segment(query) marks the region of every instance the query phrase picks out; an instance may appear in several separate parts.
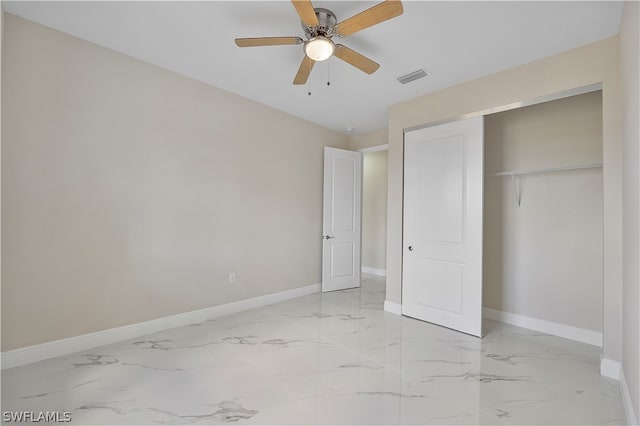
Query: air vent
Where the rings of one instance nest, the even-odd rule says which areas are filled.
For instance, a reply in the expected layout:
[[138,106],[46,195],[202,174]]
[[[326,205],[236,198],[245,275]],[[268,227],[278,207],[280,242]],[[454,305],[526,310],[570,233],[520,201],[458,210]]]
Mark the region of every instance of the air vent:
[[402,84],[406,84],[408,83],[427,76],[427,72],[423,69],[419,69],[419,70],[414,71],[399,77],[396,79]]

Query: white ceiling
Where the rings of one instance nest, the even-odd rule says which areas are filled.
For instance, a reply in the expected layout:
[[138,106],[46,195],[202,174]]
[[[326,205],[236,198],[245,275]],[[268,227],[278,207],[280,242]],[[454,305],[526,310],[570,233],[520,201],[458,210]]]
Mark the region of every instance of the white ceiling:
[[[290,1],[157,1],[135,2],[122,1],[58,2],[4,1],[6,11],[251,99],[344,133],[349,126],[356,134],[386,127],[386,112],[389,105],[618,34],[623,3],[610,1],[528,2],[460,2],[404,1],[404,15],[344,38],[340,42],[380,63],[382,67],[374,74],[369,76],[335,58],[315,65],[307,86],[293,86],[292,81],[303,56],[302,46],[278,46],[239,49],[234,43],[234,37],[275,36],[303,36],[299,19]],[[341,21],[378,3],[374,1],[315,1],[313,6],[331,9]],[[428,77],[403,86],[396,81],[396,77],[423,67],[430,73]]]

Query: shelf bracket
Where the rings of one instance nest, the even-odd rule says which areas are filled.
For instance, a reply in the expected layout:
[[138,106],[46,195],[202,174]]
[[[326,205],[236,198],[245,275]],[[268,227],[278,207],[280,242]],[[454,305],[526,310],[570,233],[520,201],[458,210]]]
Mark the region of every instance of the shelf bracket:
[[521,194],[520,179],[520,175],[518,174],[511,173],[510,175],[514,188],[516,201],[519,208],[521,205]]

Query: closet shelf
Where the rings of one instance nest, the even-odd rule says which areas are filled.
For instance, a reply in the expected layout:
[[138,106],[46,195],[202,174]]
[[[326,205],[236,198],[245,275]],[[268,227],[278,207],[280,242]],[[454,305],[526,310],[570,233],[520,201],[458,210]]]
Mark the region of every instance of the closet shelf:
[[511,171],[491,173],[486,174],[489,176],[510,176],[514,185],[515,198],[519,208],[521,205],[521,199],[522,195],[520,183],[520,176],[527,175],[549,173],[567,171],[586,169],[603,168],[603,163],[594,163],[592,164],[587,164],[563,167],[555,168],[535,169],[515,171]]
[[489,176],[516,176],[534,174],[551,173],[556,172],[578,170],[585,169],[602,168],[604,164],[600,163],[594,163],[592,164],[588,164],[572,166],[555,168],[535,169],[515,171],[510,171],[491,173],[486,174]]

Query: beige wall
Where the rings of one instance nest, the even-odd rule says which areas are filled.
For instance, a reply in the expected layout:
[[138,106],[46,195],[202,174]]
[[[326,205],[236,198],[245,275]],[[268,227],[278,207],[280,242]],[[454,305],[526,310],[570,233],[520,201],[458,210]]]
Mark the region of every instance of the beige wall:
[[356,151],[362,149],[380,146],[381,145],[386,145],[388,142],[388,129],[385,128],[371,132],[350,136],[349,145],[350,149]]
[[640,74],[639,38],[640,4],[636,1],[626,1],[624,8],[620,36],[621,75],[622,75],[624,111],[624,279],[623,296],[624,303],[623,334],[623,369],[636,415],[636,419],[640,419],[640,296],[639,285],[640,275],[639,266],[640,252],[639,248],[640,220],[639,198],[640,188],[640,152],[639,148],[640,140],[639,122],[640,118],[639,78]]
[[604,357],[620,362],[622,343],[621,335],[622,323],[622,245],[621,122],[621,111],[618,60],[618,37],[608,39],[571,50],[514,68],[391,106],[389,112],[389,158],[387,278],[387,301],[401,303],[402,238],[403,130],[430,123],[483,112],[506,105],[515,104],[580,87],[601,83],[603,87],[603,147],[604,227],[603,231],[604,263],[604,311]]
[[484,215],[483,304],[489,308],[596,331],[602,331],[602,248],[603,208],[602,169],[595,169],[520,176],[521,206],[517,204],[513,182],[509,176],[491,177],[490,172],[544,169],[589,164],[602,163],[602,100],[600,91],[485,116],[485,171],[490,174],[485,179]]
[[362,219],[362,266],[384,270],[386,266],[387,185],[387,150],[383,151],[364,153],[363,158],[363,196]]
[[[321,278],[321,233],[323,146],[348,147],[347,137],[273,109],[11,15],[5,18],[2,127],[2,351],[318,283]],[[237,272],[237,285],[227,285],[227,273]]]

